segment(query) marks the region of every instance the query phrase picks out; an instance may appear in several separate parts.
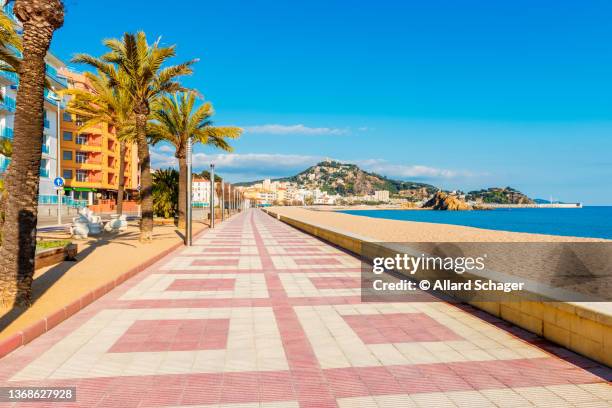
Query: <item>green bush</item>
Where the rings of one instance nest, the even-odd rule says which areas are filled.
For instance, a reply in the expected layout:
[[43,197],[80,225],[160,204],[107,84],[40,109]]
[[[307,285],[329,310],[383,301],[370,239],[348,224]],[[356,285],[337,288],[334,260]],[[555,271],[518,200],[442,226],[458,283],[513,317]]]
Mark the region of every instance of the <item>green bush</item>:
[[177,170],[170,168],[156,170],[153,176],[153,211],[155,216],[166,218],[174,218],[178,210],[178,198],[179,174]]

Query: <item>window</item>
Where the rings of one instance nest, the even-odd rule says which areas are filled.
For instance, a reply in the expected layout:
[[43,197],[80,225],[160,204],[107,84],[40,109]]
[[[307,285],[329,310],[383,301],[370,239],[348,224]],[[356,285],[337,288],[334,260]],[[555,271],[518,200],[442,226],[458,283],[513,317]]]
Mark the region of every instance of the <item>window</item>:
[[47,159],[43,159],[41,160],[40,169],[40,176],[43,177],[49,177],[49,169],[47,168],[48,164],[48,160]]
[[66,122],[72,122],[72,115],[69,113],[68,112],[64,112],[63,115],[63,120]]
[[73,140],[73,136],[72,132],[66,131],[64,131],[63,134],[63,140],[66,141],[71,141]]
[[83,145],[87,144],[87,139],[88,139],[86,135],[78,135],[76,138],[76,143],[79,144]]
[[87,171],[83,170],[77,170],[76,173],[76,180],[80,182],[86,182],[87,180]]
[[73,176],[73,171],[70,169],[64,169],[62,175],[65,180],[71,180]]
[[77,163],[86,163],[87,161],[87,154],[83,152],[76,152],[76,156],[75,158]]
[[62,155],[63,160],[71,161],[73,158],[73,156],[72,151],[68,151],[64,150],[63,153],[63,157]]

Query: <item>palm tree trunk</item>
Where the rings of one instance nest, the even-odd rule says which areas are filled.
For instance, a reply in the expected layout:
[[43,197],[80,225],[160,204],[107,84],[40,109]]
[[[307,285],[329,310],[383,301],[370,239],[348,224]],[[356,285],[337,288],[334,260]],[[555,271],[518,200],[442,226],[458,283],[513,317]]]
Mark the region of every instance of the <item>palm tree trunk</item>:
[[31,304],[31,288],[33,279],[36,243],[37,204],[42,146],[45,75],[45,57],[55,30],[63,25],[63,3],[58,0],[15,0],[14,12],[23,24],[23,59],[19,68],[20,82],[17,94],[12,161],[6,179],[7,200],[2,245],[0,249],[0,299],[3,304],[22,306]]
[[185,230],[186,226],[187,197],[186,185],[187,175],[187,167],[185,153],[179,150],[176,155],[179,161],[179,176],[178,199],[178,226],[179,230]]
[[119,177],[118,181],[117,204],[116,212],[118,215],[122,215],[123,206],[123,202],[125,187],[125,159],[127,147],[125,141],[120,141],[120,154]]
[[153,230],[153,212],[152,179],[150,163],[150,155],[146,133],[146,125],[148,114],[148,107],[140,107],[136,115],[136,134],[138,153],[140,164],[140,195],[141,209],[140,242],[151,242]]

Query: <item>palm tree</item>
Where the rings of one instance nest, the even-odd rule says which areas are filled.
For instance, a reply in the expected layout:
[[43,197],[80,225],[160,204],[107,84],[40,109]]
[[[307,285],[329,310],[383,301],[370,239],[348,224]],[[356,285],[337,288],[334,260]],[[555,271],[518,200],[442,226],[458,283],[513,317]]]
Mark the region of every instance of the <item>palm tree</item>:
[[[117,200],[117,214],[122,215],[123,199],[125,188],[125,158],[128,144],[135,140],[133,107],[132,100],[124,90],[110,86],[109,77],[99,70],[96,74],[89,72],[85,73],[88,89],[71,88],[60,91],[61,95],[68,95],[72,97],[67,106],[67,111],[85,119],[78,130],[87,129],[102,123],[106,123],[114,128],[120,144],[120,161]],[[115,70],[114,66],[108,68]],[[118,76],[122,73],[114,73]]]
[[185,228],[185,216],[187,208],[186,180],[187,174],[186,151],[187,142],[191,137],[192,143],[200,143],[216,147],[228,152],[233,150],[226,139],[233,139],[240,136],[242,129],[237,127],[215,127],[210,119],[214,113],[211,102],[206,102],[195,109],[196,94],[193,90],[186,92],[178,92],[171,96],[165,95],[154,105],[152,120],[148,125],[147,132],[153,144],[163,141],[171,143],[175,148],[175,156],[179,162],[179,204],[178,208],[179,220],[179,228]]
[[64,7],[61,0],[15,0],[14,12],[23,25],[23,58],[19,66],[20,84],[17,92],[12,161],[5,182],[8,195],[3,232],[3,241],[0,251],[0,298],[4,304],[27,305],[31,304],[31,287],[33,278],[36,243],[37,203],[42,146],[45,78],[45,57],[50,45],[55,30],[63,25],[64,15]]
[[[135,34],[125,33],[122,40],[116,39],[105,40],[104,43],[111,51],[99,58],[83,54],[77,55],[73,61],[88,64],[98,69],[109,77],[111,85],[125,92],[132,100],[135,117],[135,130],[140,166],[140,182],[141,186],[140,195],[142,212],[140,241],[149,243],[152,239],[153,219],[152,179],[150,168],[150,154],[147,141],[147,123],[151,110],[151,104],[163,94],[185,90],[177,81],[178,77],[191,74],[195,60],[172,66],[162,68],[163,64],[170,58],[175,56],[175,46],[159,47],[159,40],[152,44],[148,44],[145,33],[139,32]],[[117,70],[111,69],[116,66]]]
[[171,168],[166,169],[157,169],[153,175],[153,183],[154,209],[155,215],[165,218],[173,218],[177,212],[178,202],[178,184],[179,176],[176,170]]

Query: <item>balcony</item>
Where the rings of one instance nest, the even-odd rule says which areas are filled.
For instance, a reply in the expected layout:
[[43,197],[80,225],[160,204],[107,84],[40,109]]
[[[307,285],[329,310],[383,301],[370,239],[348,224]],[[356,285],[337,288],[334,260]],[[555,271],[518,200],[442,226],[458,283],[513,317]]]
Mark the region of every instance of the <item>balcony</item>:
[[3,99],[0,103],[0,111],[11,112],[9,113],[15,112],[16,106],[16,102],[13,98],[6,96],[5,95]]
[[11,161],[12,160],[4,156],[0,155],[0,173],[5,173]]
[[10,3],[4,5],[3,8],[4,13],[10,18],[14,21],[16,22],[18,21],[15,15],[13,10],[14,6],[14,2],[10,2]]
[[[58,101],[55,98],[59,97],[53,92],[46,88],[45,88],[44,92],[44,96],[45,100],[46,101],[55,107],[57,106]],[[65,108],[65,104],[63,98],[59,101],[60,103],[60,108],[63,109]]]
[[11,72],[2,70],[0,70],[0,83],[2,83],[8,85],[14,85],[18,83],[18,76],[15,72]]
[[48,64],[46,64],[46,73],[47,77],[48,77],[63,87],[67,87],[68,85],[67,79],[60,76],[56,68]]
[[3,138],[11,140],[13,139],[14,133],[12,128],[6,128],[6,127],[0,129],[0,137]]

